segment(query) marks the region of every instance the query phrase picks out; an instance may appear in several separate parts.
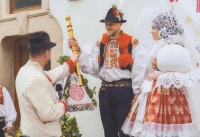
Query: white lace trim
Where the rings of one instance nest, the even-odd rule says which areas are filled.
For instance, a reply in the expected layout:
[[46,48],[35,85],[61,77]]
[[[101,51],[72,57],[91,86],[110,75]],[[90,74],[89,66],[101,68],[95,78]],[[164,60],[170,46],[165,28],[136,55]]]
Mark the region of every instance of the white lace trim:
[[197,84],[200,79],[200,70],[198,69],[190,71],[189,71],[185,73],[173,72],[169,72],[161,74],[160,75],[157,80],[156,86],[158,87],[162,86],[167,89],[171,87],[172,86],[176,87],[174,88],[179,88],[179,89],[183,87],[183,86],[187,87],[191,87]]
[[196,129],[195,125],[193,123],[183,124],[175,124],[165,125],[159,124],[152,122],[153,123],[148,122],[143,124],[143,129],[141,135],[138,137],[198,137],[198,131]]
[[168,125],[164,124],[165,125],[154,123],[156,122],[150,122],[144,123],[142,128],[137,130],[137,132],[133,132],[134,123],[127,119],[126,119],[124,124],[122,128],[122,131],[126,134],[130,136],[141,137],[199,137],[199,133],[197,129],[196,130],[196,125],[192,123],[184,124],[172,124]]

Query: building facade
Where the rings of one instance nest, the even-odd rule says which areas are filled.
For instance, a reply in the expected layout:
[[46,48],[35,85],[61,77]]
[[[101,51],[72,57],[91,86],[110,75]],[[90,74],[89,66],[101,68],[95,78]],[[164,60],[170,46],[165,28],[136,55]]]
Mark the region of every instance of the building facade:
[[[11,95],[18,113],[17,119],[14,125],[15,129],[19,128],[20,120],[20,115],[17,98],[15,90],[15,78],[19,68],[25,64],[28,59],[29,55],[27,51],[23,49],[28,43],[28,38],[33,32],[43,31],[47,32],[53,42],[57,43],[57,45],[52,51],[52,58],[46,69],[51,69],[59,65],[57,62],[59,55],[72,55],[71,51],[68,47],[67,38],[68,40],[68,32],[65,17],[70,14],[74,32],[74,36],[78,39],[80,47],[88,43],[94,43],[101,38],[101,34],[105,32],[104,25],[105,24],[98,22],[105,17],[108,10],[114,4],[121,8],[124,13],[124,19],[128,20],[122,27],[123,31],[139,39],[142,44],[148,45],[153,40],[150,33],[151,27],[151,22],[155,16],[164,11],[172,10],[176,14],[179,21],[185,29],[185,46],[190,52],[194,67],[199,67],[200,61],[200,12],[199,10],[200,0],[195,0],[191,1],[185,0],[180,1],[178,0],[151,0],[153,1],[144,0],[69,0],[0,0],[0,69],[1,73],[0,80],[0,84],[6,87],[9,91]],[[99,110],[97,107],[94,111],[69,113],[72,116],[76,116],[81,135],[82,133],[84,137],[103,137],[103,129],[100,118]],[[89,74],[84,76],[89,79],[89,85],[92,87],[97,87],[97,93],[96,98],[98,101],[98,89],[100,86],[100,80],[92,77]]]

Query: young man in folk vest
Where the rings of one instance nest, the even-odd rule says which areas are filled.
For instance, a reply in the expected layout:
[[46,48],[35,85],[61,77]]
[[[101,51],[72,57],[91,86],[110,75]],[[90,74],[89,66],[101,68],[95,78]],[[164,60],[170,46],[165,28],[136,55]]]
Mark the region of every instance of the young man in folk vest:
[[104,20],[100,20],[100,22],[105,23],[105,27],[107,32],[103,34],[100,41],[93,45],[87,45],[80,49],[77,40],[74,38],[68,40],[70,49],[72,45],[77,45],[77,51],[80,51],[80,58],[79,58],[81,70],[85,73],[90,74],[102,80],[100,89],[99,94],[99,103],[101,118],[104,130],[105,137],[130,137],[124,134],[121,130],[122,126],[131,107],[131,103],[134,95],[140,92],[140,87],[143,81],[145,73],[145,65],[144,61],[145,51],[145,47],[139,43],[139,41],[133,37],[123,32],[121,29],[122,24],[126,22],[126,20],[123,20],[123,13],[114,6],[110,8]]

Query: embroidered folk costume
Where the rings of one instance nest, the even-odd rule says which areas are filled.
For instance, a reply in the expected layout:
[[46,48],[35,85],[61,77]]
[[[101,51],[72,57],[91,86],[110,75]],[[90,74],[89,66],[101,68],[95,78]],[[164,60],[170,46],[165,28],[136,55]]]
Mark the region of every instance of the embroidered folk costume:
[[[121,130],[122,125],[129,111],[131,106],[131,102],[135,94],[140,92],[140,86],[144,78],[145,72],[144,60],[145,54],[145,47],[139,43],[139,41],[131,36],[121,31],[120,35],[116,38],[109,36],[107,32],[103,34],[101,40],[94,44],[90,44],[86,45],[81,48],[81,53],[79,61],[82,72],[92,75],[102,80],[101,87],[99,93],[99,103],[102,123],[103,123],[105,137],[128,137],[128,135],[125,135]],[[123,19],[123,13],[114,6],[108,11],[105,19],[104,19],[99,22],[108,23],[123,23],[127,21]]]
[[[150,48],[149,53],[150,53],[147,57],[147,64],[146,62],[147,74],[153,72],[159,74],[158,81],[147,81],[146,79],[141,87],[141,93],[137,95],[134,99],[132,107],[122,128],[123,132],[131,136],[140,137],[198,137],[199,135],[193,116],[197,117],[194,111],[194,103],[191,102],[191,97],[187,95],[189,91],[188,88],[195,86],[200,78],[199,71],[190,70],[191,66],[191,62],[190,55],[186,49],[182,47],[183,43],[181,37],[183,34],[183,29],[179,25],[174,15],[170,12],[167,12],[160,15],[153,20],[153,25],[155,25],[159,32],[161,39],[158,41]],[[168,45],[164,44],[166,43],[171,43]]]

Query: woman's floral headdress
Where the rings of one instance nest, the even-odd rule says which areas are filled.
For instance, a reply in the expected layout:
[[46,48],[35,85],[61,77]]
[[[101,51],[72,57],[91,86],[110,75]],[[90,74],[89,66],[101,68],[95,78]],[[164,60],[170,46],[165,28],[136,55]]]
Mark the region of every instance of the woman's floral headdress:
[[184,32],[184,30],[181,26],[180,24],[179,26],[176,16],[170,11],[168,12],[166,12],[158,16],[152,21],[154,26],[159,30],[159,34],[161,38],[168,39],[170,35],[178,35],[183,36]]

